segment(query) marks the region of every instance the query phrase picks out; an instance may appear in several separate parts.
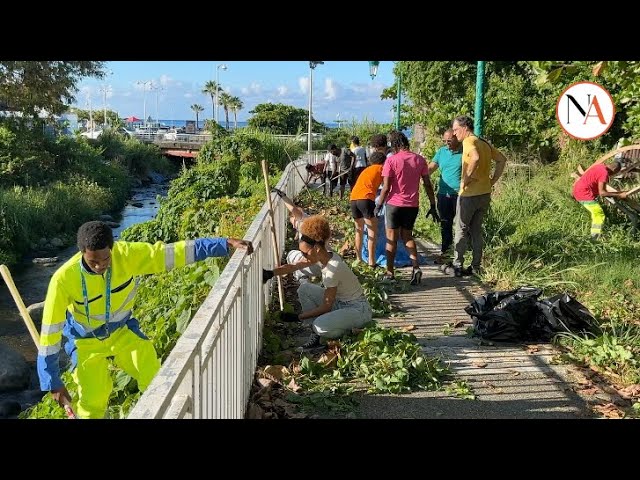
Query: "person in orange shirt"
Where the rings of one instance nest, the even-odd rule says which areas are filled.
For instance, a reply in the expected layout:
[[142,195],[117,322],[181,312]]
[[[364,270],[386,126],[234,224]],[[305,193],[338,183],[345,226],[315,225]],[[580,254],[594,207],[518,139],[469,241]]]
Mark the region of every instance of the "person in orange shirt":
[[[350,195],[352,217],[354,218],[355,228],[355,248],[358,261],[362,261],[362,249],[364,226],[366,224],[368,231],[368,252],[375,252],[377,226],[378,220],[374,212],[376,206],[375,199],[378,189],[382,182],[382,171],[384,162],[386,158],[383,153],[376,151],[371,155],[370,160],[372,165],[364,169],[359,175]],[[368,259],[370,267],[376,267],[376,262],[375,255],[371,254]]]

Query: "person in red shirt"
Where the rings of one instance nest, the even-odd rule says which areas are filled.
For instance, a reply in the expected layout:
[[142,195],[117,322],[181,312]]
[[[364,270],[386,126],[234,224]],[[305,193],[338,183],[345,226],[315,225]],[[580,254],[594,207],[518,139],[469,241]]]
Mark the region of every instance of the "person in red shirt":
[[580,178],[573,184],[573,197],[585,207],[589,212],[591,216],[591,236],[594,240],[600,237],[605,217],[604,211],[596,199],[596,197],[611,197],[620,199],[624,199],[628,196],[626,191],[620,192],[611,192],[607,191],[606,186],[610,175],[618,173],[621,168],[620,162],[615,161],[611,165],[599,164],[595,164],[588,168]]

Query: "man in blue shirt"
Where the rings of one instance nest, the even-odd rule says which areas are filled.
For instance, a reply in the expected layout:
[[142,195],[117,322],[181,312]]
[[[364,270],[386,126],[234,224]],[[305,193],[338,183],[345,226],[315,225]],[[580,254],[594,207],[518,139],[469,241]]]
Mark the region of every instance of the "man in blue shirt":
[[437,207],[441,222],[441,233],[442,239],[441,254],[445,255],[447,251],[453,243],[453,222],[455,217],[458,194],[461,178],[462,154],[462,145],[453,133],[452,129],[447,129],[443,135],[443,142],[445,145],[438,150],[434,156],[428,167],[430,174],[439,168],[441,173],[437,192]]

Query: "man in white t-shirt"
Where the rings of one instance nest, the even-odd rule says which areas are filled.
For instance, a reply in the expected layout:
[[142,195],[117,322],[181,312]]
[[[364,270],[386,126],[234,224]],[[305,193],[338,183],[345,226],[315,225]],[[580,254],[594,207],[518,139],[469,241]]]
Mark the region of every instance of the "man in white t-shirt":
[[332,144],[329,149],[325,155],[324,160],[324,192],[326,192],[328,186],[329,192],[329,196],[332,196],[333,190],[337,184],[338,180],[337,179],[333,180],[333,179],[337,174],[337,163],[338,159],[331,151]]
[[355,159],[354,168],[352,174],[352,179],[350,180],[350,184],[352,188],[355,184],[360,174],[368,165],[368,160],[367,156],[366,149],[360,145],[359,137],[355,136],[352,139],[352,145],[354,145],[353,152],[356,158]]

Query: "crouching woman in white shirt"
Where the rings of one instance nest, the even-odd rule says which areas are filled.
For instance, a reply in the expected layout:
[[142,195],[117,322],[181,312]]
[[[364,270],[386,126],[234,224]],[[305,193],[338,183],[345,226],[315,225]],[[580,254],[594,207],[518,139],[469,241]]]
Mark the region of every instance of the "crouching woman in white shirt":
[[328,339],[337,338],[348,332],[353,328],[360,328],[372,319],[372,311],[356,276],[340,255],[329,250],[326,244],[331,234],[329,223],[322,215],[316,215],[306,218],[300,229],[299,248],[306,261],[300,263],[281,266],[271,271],[266,271],[266,279],[276,275],[284,275],[299,269],[308,267],[312,264],[317,264],[321,267],[323,287],[310,283],[302,283],[297,291],[302,310],[300,314],[285,313],[280,316],[285,321],[300,321],[311,319],[313,333],[301,349],[308,349],[320,346],[320,337]]

